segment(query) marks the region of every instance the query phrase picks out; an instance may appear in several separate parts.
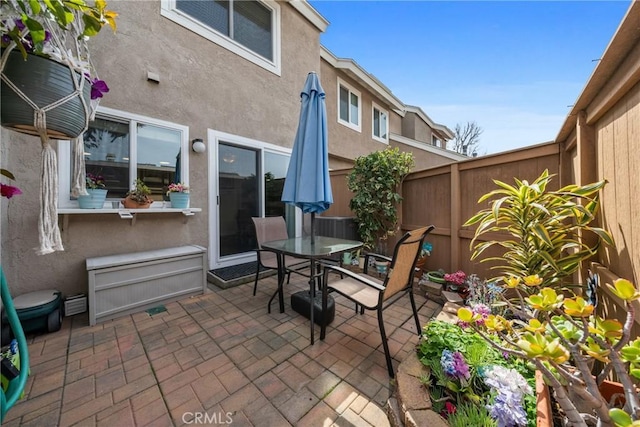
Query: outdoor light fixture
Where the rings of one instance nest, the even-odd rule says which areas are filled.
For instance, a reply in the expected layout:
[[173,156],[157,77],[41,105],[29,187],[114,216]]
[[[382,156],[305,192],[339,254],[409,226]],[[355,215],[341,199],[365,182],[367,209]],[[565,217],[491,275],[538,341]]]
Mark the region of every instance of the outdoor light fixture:
[[192,140],[192,150],[197,153],[204,153],[206,150],[206,146],[203,141],[202,139],[198,138]]

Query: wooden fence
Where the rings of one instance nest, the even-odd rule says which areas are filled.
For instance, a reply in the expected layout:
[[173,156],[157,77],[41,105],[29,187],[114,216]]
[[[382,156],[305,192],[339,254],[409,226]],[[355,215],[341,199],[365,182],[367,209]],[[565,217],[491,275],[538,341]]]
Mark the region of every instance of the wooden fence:
[[[443,269],[448,272],[460,269],[468,273],[475,273],[482,277],[492,277],[488,265],[470,261],[469,244],[474,232],[461,225],[471,216],[484,207],[477,204],[477,200],[484,194],[496,188],[493,179],[513,183],[514,178],[533,180],[546,168],[553,174],[559,174],[559,149],[557,144],[545,144],[525,149],[493,155],[411,173],[405,180],[402,187],[403,200],[400,213],[401,231],[411,230],[420,226],[433,224],[436,228],[428,238],[433,247],[432,255],[427,262],[427,269]],[[340,170],[331,172],[334,205],[323,215],[330,216],[354,216],[349,207],[349,201],[352,193],[347,189],[346,177],[350,170]],[[559,176],[554,182],[559,188]]]

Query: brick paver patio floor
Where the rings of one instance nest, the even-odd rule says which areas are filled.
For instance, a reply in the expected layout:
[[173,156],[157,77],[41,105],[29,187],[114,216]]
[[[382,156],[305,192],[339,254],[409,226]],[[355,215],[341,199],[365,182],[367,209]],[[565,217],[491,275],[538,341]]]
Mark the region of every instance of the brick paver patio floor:
[[[302,277],[293,276],[291,284],[285,287],[286,313],[279,313],[276,300],[269,315],[265,306],[276,285],[275,277],[261,279],[257,296],[252,296],[253,282],[226,290],[218,290],[164,305],[168,311],[153,315],[141,312],[89,327],[87,314],[65,318],[62,329],[56,333],[28,337],[31,362],[31,372],[23,399],[7,413],[4,426],[166,426],[230,424],[234,426],[383,426],[389,424],[383,409],[391,389],[375,313],[355,314],[353,305],[340,296],[336,296],[336,316],[323,342],[319,340],[319,329],[316,325],[316,344],[310,345],[308,320],[292,310],[289,304],[289,294],[309,287]],[[385,310],[385,321],[395,367],[414,348],[418,340],[408,298]],[[416,295],[422,325],[439,311],[440,305]]]

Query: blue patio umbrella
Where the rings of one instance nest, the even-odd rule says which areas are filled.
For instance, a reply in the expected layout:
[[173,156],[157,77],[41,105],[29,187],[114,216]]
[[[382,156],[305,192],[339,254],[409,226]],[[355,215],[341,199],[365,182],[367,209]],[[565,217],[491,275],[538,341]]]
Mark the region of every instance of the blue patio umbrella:
[[333,202],[329,172],[328,157],[328,137],[325,98],[325,93],[316,74],[312,71],[307,77],[304,87],[301,93],[301,107],[298,127],[281,198],[283,202],[297,206],[305,213],[311,213],[311,237],[314,238],[314,221],[316,213],[321,213],[328,209]]

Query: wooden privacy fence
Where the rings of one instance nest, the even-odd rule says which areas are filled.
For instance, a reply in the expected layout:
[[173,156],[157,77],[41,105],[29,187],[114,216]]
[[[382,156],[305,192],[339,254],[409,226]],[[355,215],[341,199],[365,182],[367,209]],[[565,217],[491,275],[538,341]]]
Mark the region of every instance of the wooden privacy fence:
[[[401,192],[404,199],[400,209],[401,232],[431,224],[437,228],[427,238],[434,248],[426,264],[427,268],[434,270],[441,268],[450,273],[460,269],[468,273],[475,273],[482,277],[492,277],[489,264],[470,261],[470,245],[474,230],[461,226],[465,221],[485,206],[478,205],[477,201],[484,194],[496,188],[492,180],[497,179],[509,183],[513,183],[514,178],[532,180],[536,178],[547,168],[551,174],[558,174],[560,166],[560,152],[558,144],[549,143],[524,149],[469,160],[411,173],[404,181]],[[349,207],[351,192],[347,189],[346,178],[350,170],[331,171],[334,203],[324,216],[354,216]],[[560,188],[560,176],[552,181],[552,188]]]

